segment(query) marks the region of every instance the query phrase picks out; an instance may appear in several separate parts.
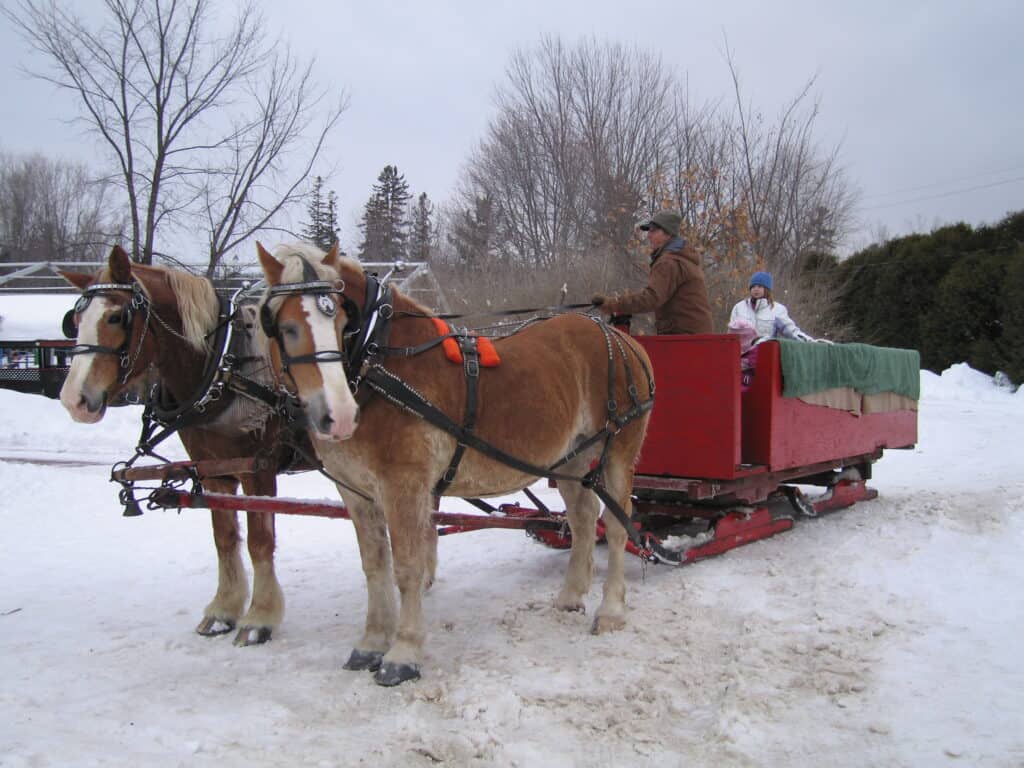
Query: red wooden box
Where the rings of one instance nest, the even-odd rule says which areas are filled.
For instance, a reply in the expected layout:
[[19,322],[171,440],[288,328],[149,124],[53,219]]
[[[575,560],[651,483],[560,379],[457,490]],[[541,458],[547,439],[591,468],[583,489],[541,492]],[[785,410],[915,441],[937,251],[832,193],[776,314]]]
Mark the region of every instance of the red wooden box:
[[752,465],[775,471],[868,454],[879,448],[910,447],[917,439],[917,412],[908,410],[858,416],[842,410],[807,404],[796,398],[784,398],[778,343],[768,342],[759,345],[756,372],[750,389],[741,395],[739,338],[730,334],[686,336],[637,336],[652,360],[657,390],[654,410],[637,469],[638,474],[690,478],[733,479],[756,470]]

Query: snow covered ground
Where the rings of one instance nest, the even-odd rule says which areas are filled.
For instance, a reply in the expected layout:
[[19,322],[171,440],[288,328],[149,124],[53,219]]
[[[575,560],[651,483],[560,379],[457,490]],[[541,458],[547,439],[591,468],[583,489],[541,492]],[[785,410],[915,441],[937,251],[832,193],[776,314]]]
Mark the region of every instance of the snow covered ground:
[[[392,689],[378,688],[369,675],[340,669],[362,625],[365,593],[352,526],[344,521],[279,517],[278,572],[288,600],[285,623],[267,646],[234,648],[229,636],[207,640],[192,631],[215,586],[215,560],[207,513],[152,511],[133,519],[121,518],[107,465],[131,453],[138,411],[120,408],[96,426],[74,425],[54,400],[0,391],[0,703],[0,766],[430,766],[434,765],[569,766],[1024,766],[1024,679],[1018,650],[1024,637],[1024,485],[1018,444],[1024,431],[1024,392],[1013,395],[962,365],[939,377],[924,373],[918,449],[889,452],[874,470],[879,499],[799,525],[791,532],[680,570],[628,561],[628,627],[600,638],[587,634],[591,617],[551,609],[567,557],[507,530],[472,533],[441,539],[438,579],[426,600],[430,633],[422,681]],[[333,498],[332,488],[316,475],[284,478],[282,495]],[[588,610],[596,609],[605,556],[600,549]]]

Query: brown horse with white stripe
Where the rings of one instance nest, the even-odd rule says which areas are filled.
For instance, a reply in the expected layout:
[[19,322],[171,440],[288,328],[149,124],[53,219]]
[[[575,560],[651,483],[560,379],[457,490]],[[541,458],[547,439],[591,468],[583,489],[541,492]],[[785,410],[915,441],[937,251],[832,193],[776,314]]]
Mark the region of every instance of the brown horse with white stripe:
[[[437,536],[430,519],[439,494],[469,498],[508,494],[522,489],[554,467],[561,477],[583,478],[619,514],[607,515],[608,573],[592,630],[597,633],[622,627],[625,619],[624,546],[628,535],[618,516],[628,517],[634,463],[642,445],[654,392],[650,363],[642,348],[627,336],[590,317],[571,313],[533,324],[495,343],[500,365],[479,369],[470,344],[462,343],[473,364],[448,362],[430,313],[397,290],[383,289],[354,262],[301,244],[280,247],[273,256],[259,246],[259,256],[270,288],[260,309],[265,331],[278,342],[270,348],[275,367],[295,391],[305,408],[317,451],[329,472],[352,488],[339,487],[356,527],[368,591],[366,627],[345,668],[374,670],[377,682],[388,686],[418,677],[425,634],[421,597],[430,577]],[[582,483],[558,479],[573,534],[567,575],[554,603],[563,610],[582,611],[591,583],[599,497]],[[395,606],[393,578],[400,594],[400,606]]]
[[[260,457],[266,459],[255,473],[205,479],[204,486],[211,491],[234,493],[240,480],[246,494],[272,496],[276,493],[276,473],[286,447],[280,439],[283,421],[270,405],[226,391],[193,415],[186,411],[210,370],[221,362],[210,362],[214,335],[226,321],[212,283],[183,271],[134,264],[120,247],[113,248],[106,268],[95,275],[63,272],[64,277],[83,292],[76,305],[70,335],[78,335],[73,359],[60,399],[75,421],[92,424],[102,419],[106,408],[123,392],[143,382],[159,382],[163,401],[190,426],[180,428],[180,438],[192,460]],[[248,513],[247,542],[253,569],[252,599],[249,603],[249,582],[241,555],[241,536],[236,512],[212,511],[212,527],[218,562],[218,586],[196,630],[202,635],[219,635],[238,628],[235,644],[246,645],[265,642],[282,620],[285,600],[274,570],[275,527],[272,513]],[[255,327],[255,314],[250,305],[248,323],[242,315],[232,319],[240,377],[248,377],[249,386],[273,393],[274,379],[268,363],[265,337]]]

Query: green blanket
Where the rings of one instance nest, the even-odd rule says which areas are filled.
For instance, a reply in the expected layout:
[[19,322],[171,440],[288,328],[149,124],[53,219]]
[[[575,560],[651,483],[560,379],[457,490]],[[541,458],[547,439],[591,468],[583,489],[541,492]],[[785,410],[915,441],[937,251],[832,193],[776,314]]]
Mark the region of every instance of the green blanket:
[[851,387],[865,395],[891,391],[918,401],[920,395],[920,354],[915,350],[878,347],[858,343],[829,345],[821,343],[779,340],[785,397],[796,397],[836,387]]

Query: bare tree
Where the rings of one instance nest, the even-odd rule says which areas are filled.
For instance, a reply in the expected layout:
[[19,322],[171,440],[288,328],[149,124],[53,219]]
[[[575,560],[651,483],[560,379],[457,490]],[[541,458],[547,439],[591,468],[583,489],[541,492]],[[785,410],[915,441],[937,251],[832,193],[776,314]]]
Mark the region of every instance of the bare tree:
[[497,112],[481,145],[468,165],[464,208],[471,209],[476,198],[493,200],[497,247],[510,260],[544,268],[576,264],[595,249],[610,248],[619,253],[630,234],[643,198],[645,180],[663,152],[670,125],[671,81],[658,58],[637,49],[588,41],[569,49],[556,38],[545,38],[536,49],[514,53],[496,98]]
[[[231,247],[268,224],[277,213],[300,198],[296,191],[309,175],[327,136],[345,109],[344,95],[320,110],[325,93],[315,89],[308,66],[300,66],[279,43],[266,41],[263,19],[250,2],[239,6],[230,24],[224,27],[215,16],[213,0],[104,0],[102,21],[92,25],[53,0],[19,0],[3,13],[19,29],[31,46],[49,60],[50,69],[32,74],[76,94],[82,108],[81,120],[99,137],[112,156],[128,202],[133,259],[149,263],[157,249],[157,236],[163,225],[187,226],[199,215],[208,233],[210,271]],[[308,137],[307,161],[297,169],[285,169],[284,158]]]
[[734,152],[741,175],[743,200],[753,237],[753,245],[759,257],[778,272],[789,273],[799,262],[800,258],[813,251],[831,252],[850,229],[853,221],[855,198],[838,162],[838,147],[828,152],[821,151],[815,143],[813,132],[820,105],[810,96],[816,79],[811,78],[783,108],[774,123],[767,123],[761,114],[745,103],[739,73],[727,48],[725,54],[732,79],[735,104]]
[[41,155],[16,156],[0,153],[0,258],[10,261],[73,261],[100,260],[112,242],[121,238],[126,223],[123,217],[114,212],[121,207],[114,204],[111,184],[93,180],[87,168],[79,163],[46,158]]

